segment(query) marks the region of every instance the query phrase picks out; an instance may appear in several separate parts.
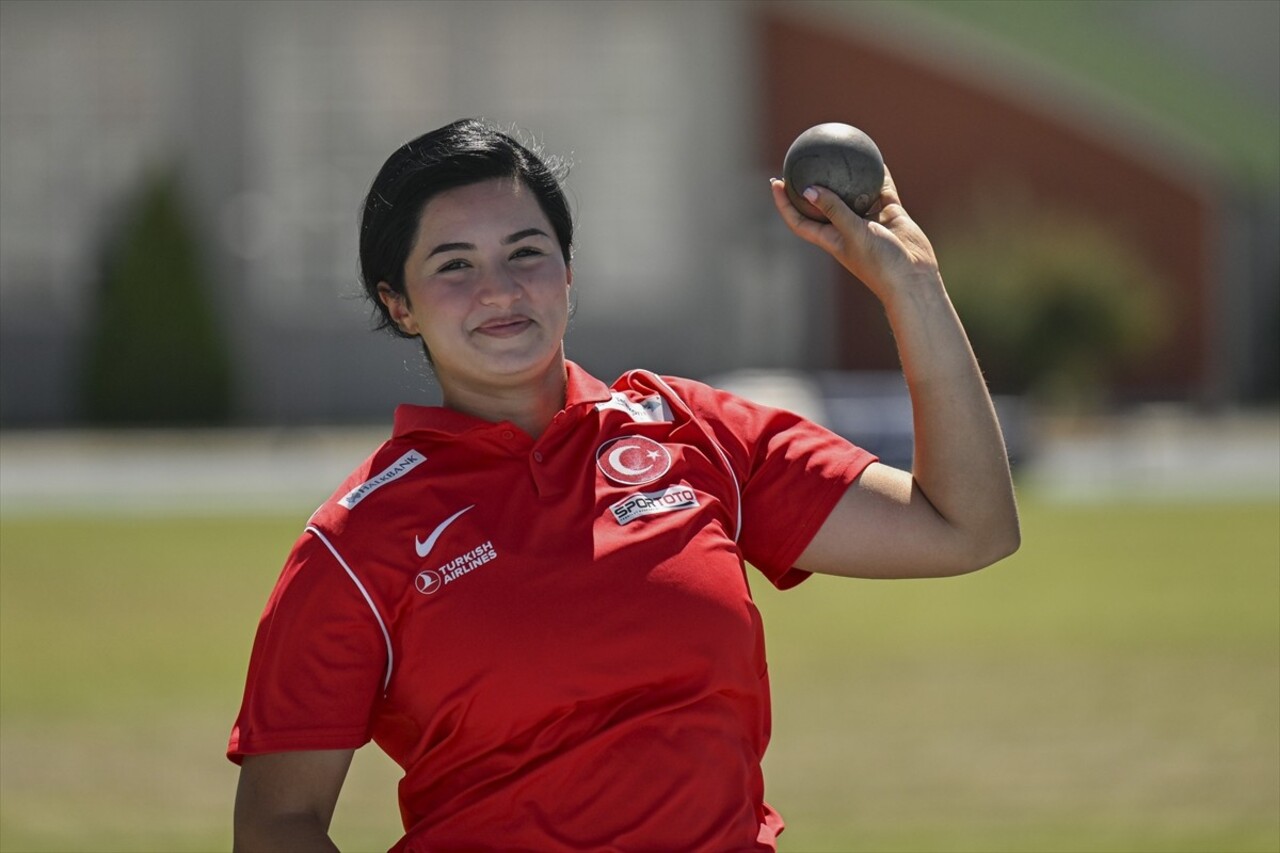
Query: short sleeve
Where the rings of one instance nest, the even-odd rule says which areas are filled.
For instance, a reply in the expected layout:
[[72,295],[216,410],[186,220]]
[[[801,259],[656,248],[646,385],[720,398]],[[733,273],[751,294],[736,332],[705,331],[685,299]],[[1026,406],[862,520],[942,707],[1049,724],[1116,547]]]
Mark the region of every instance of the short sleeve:
[[745,558],[780,589],[793,587],[811,574],[793,566],[846,490],[877,457],[820,425],[788,411],[763,406],[702,384],[685,381],[678,384],[692,410],[711,428],[734,467],[741,493],[742,523],[738,542]]
[[296,542],[261,617],[251,652],[243,703],[229,740],[228,758],[238,764],[244,755],[286,751],[357,748],[370,740],[371,716],[386,673],[388,651],[379,622],[355,579],[326,542],[310,529]]

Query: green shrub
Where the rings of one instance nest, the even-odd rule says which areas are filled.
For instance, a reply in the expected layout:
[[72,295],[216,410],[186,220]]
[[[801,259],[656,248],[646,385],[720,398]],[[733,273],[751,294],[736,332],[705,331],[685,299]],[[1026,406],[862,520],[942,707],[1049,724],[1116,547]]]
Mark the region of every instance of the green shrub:
[[212,307],[198,240],[184,209],[176,175],[166,172],[149,177],[122,220],[121,227],[106,249],[102,280],[91,315],[83,369],[82,412],[90,423],[108,425],[188,425],[226,422],[231,410],[231,370],[228,350]]
[[938,230],[935,242],[949,293],[965,325],[990,384],[994,391],[1032,395],[1056,404],[1081,405],[1106,397],[1117,379],[1161,342],[1168,326],[1164,284],[1135,249],[1105,227],[1082,216],[1015,203],[993,203]]

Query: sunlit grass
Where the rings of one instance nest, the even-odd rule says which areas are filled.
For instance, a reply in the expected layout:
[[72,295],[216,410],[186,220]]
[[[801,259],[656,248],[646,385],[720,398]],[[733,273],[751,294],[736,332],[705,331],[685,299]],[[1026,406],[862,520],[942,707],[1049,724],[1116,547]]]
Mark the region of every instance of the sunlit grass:
[[[1012,560],[971,577],[923,582],[871,582],[818,578],[784,594],[753,584],[767,627],[775,704],[774,739],[767,762],[768,797],[788,821],[783,851],[921,850],[1275,850],[1280,846],[1280,508],[1275,503],[1060,506],[1024,499],[1024,548]],[[305,514],[291,516],[193,519],[3,519],[0,527],[0,848],[6,850],[227,850],[236,769],[222,757],[258,615]],[[384,849],[399,837],[392,764],[367,749],[358,756],[335,817],[334,834],[344,849]]]

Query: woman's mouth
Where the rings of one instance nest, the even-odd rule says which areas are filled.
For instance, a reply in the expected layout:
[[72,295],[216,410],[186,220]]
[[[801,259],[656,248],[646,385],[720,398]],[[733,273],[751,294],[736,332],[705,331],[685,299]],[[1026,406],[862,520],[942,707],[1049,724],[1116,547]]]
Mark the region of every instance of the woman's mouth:
[[487,321],[476,328],[476,332],[490,337],[501,338],[512,337],[519,334],[532,325],[533,321],[526,317],[509,317]]

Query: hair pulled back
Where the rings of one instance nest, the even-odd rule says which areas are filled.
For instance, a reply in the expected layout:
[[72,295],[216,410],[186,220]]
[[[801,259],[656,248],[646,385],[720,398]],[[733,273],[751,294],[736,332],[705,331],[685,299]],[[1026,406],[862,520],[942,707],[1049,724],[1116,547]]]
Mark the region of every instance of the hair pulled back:
[[377,329],[387,329],[402,337],[413,337],[400,330],[377,294],[378,283],[385,282],[395,293],[405,294],[404,267],[415,241],[422,213],[429,201],[442,192],[492,179],[515,178],[529,187],[556,234],[566,265],[570,264],[573,232],[572,216],[560,182],[566,170],[557,160],[550,163],[508,134],[479,119],[462,119],[427,133],[403,145],[388,158],[377,175],[364,202],[359,229],[360,272],[364,291],[376,309]]

